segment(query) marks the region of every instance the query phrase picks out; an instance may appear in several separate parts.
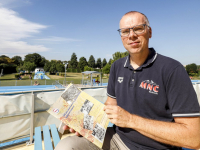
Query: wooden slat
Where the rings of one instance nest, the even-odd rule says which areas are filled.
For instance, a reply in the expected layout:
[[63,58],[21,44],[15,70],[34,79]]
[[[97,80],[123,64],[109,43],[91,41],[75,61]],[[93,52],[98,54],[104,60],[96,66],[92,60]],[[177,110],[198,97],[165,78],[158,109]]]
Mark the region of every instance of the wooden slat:
[[60,139],[57,129],[55,124],[51,124],[50,126],[51,130],[52,137],[53,137],[54,146],[55,148],[58,143],[59,143]]
[[42,138],[41,131],[41,127],[35,127],[35,131],[34,144],[34,150],[42,150]]
[[44,142],[45,150],[53,150],[53,147],[51,142],[51,138],[48,125],[44,125],[46,126],[43,126],[43,130]]

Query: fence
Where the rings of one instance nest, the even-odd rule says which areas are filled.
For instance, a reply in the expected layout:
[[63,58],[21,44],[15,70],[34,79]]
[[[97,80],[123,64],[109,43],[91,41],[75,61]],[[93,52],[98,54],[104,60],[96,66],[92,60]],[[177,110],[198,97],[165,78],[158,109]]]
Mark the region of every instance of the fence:
[[[4,93],[0,93],[0,104],[1,102],[0,109],[0,144],[3,143],[21,138],[28,137],[30,137],[30,143],[32,142],[33,136],[33,128],[39,126],[54,124],[58,127],[61,121],[57,119],[45,111],[59,98],[62,93],[64,89],[54,89],[54,90],[32,91],[26,91],[22,93],[20,92]],[[95,98],[103,102],[105,102],[107,98],[106,91],[106,87],[93,87],[87,88],[81,87],[82,90]]]
[[[35,84],[33,83],[37,80],[5,80],[6,81],[2,80],[0,82],[0,86],[30,86]],[[44,80],[38,80],[36,81],[41,85],[51,85],[55,83],[56,82],[60,83],[64,85],[65,85],[65,80],[63,79],[56,80],[48,79],[47,80],[43,79]],[[72,83],[75,84],[81,84],[82,80],[83,79],[66,79],[66,84]],[[108,79],[102,79],[102,83],[108,83]]]

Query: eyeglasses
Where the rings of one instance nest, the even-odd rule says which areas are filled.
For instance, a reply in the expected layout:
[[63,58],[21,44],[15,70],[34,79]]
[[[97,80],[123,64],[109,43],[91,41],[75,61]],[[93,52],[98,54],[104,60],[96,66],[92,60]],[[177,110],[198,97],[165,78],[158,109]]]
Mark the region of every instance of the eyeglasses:
[[125,37],[129,36],[130,32],[131,29],[132,29],[135,34],[137,35],[141,34],[145,32],[145,26],[148,26],[149,28],[149,26],[145,24],[140,24],[142,25],[138,25],[131,28],[126,28],[122,28],[117,30],[119,32],[120,36]]

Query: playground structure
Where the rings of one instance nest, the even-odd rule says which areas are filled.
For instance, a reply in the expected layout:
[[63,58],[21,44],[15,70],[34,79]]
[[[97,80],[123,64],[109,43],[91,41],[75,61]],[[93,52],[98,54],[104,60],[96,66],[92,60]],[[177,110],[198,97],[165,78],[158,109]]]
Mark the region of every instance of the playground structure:
[[41,71],[37,72],[36,71],[34,78],[35,79],[50,79],[50,78],[46,76],[44,72],[39,72]]
[[[102,73],[101,72],[93,71],[84,71],[86,72],[82,72],[82,85],[85,85],[96,86],[94,85],[98,86],[96,85],[100,86],[98,85],[102,86],[102,75],[101,77]],[[97,80],[93,79],[93,74],[99,74]],[[84,80],[84,75],[90,75],[90,79],[86,80]],[[100,79],[98,79],[99,77],[100,74]]]

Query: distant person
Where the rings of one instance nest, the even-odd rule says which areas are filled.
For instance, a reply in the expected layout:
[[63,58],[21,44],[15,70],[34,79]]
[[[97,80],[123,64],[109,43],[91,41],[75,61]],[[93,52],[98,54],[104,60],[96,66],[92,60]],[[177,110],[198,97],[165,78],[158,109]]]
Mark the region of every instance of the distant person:
[[[124,47],[129,52],[128,56],[117,60],[112,64],[107,89],[107,95],[108,97],[104,109],[111,123],[113,123],[115,127],[108,128],[106,134],[103,146],[104,150],[157,150],[182,150],[181,146],[192,149],[200,149],[200,109],[196,94],[186,71],[182,64],[175,60],[157,53],[153,48],[149,48],[149,40],[152,36],[152,29],[146,16],[140,12],[132,11],[127,13],[121,18],[119,26],[120,26],[119,33]],[[99,150],[99,148],[89,141],[82,137],[74,136],[70,136],[60,141],[54,150],[63,150],[76,149],[87,150],[92,149]],[[175,29],[179,29],[179,26],[173,27],[167,30],[172,31],[171,36],[176,36],[174,30]],[[164,30],[169,27],[168,23],[165,27],[158,27]],[[159,36],[163,39],[165,35],[161,32]],[[80,135],[79,133],[71,129],[69,130],[76,133],[76,135]],[[172,45],[172,43],[166,41],[167,45]],[[65,130],[70,128],[68,126],[64,126]],[[157,39],[157,44],[159,43],[159,39]],[[166,21],[166,17],[162,19]]]
[[39,82],[35,81],[34,84],[35,86],[39,85]]
[[32,76],[30,75],[29,74],[29,79],[33,80],[32,79]]
[[98,79],[95,81],[97,85],[99,85],[100,81]]

